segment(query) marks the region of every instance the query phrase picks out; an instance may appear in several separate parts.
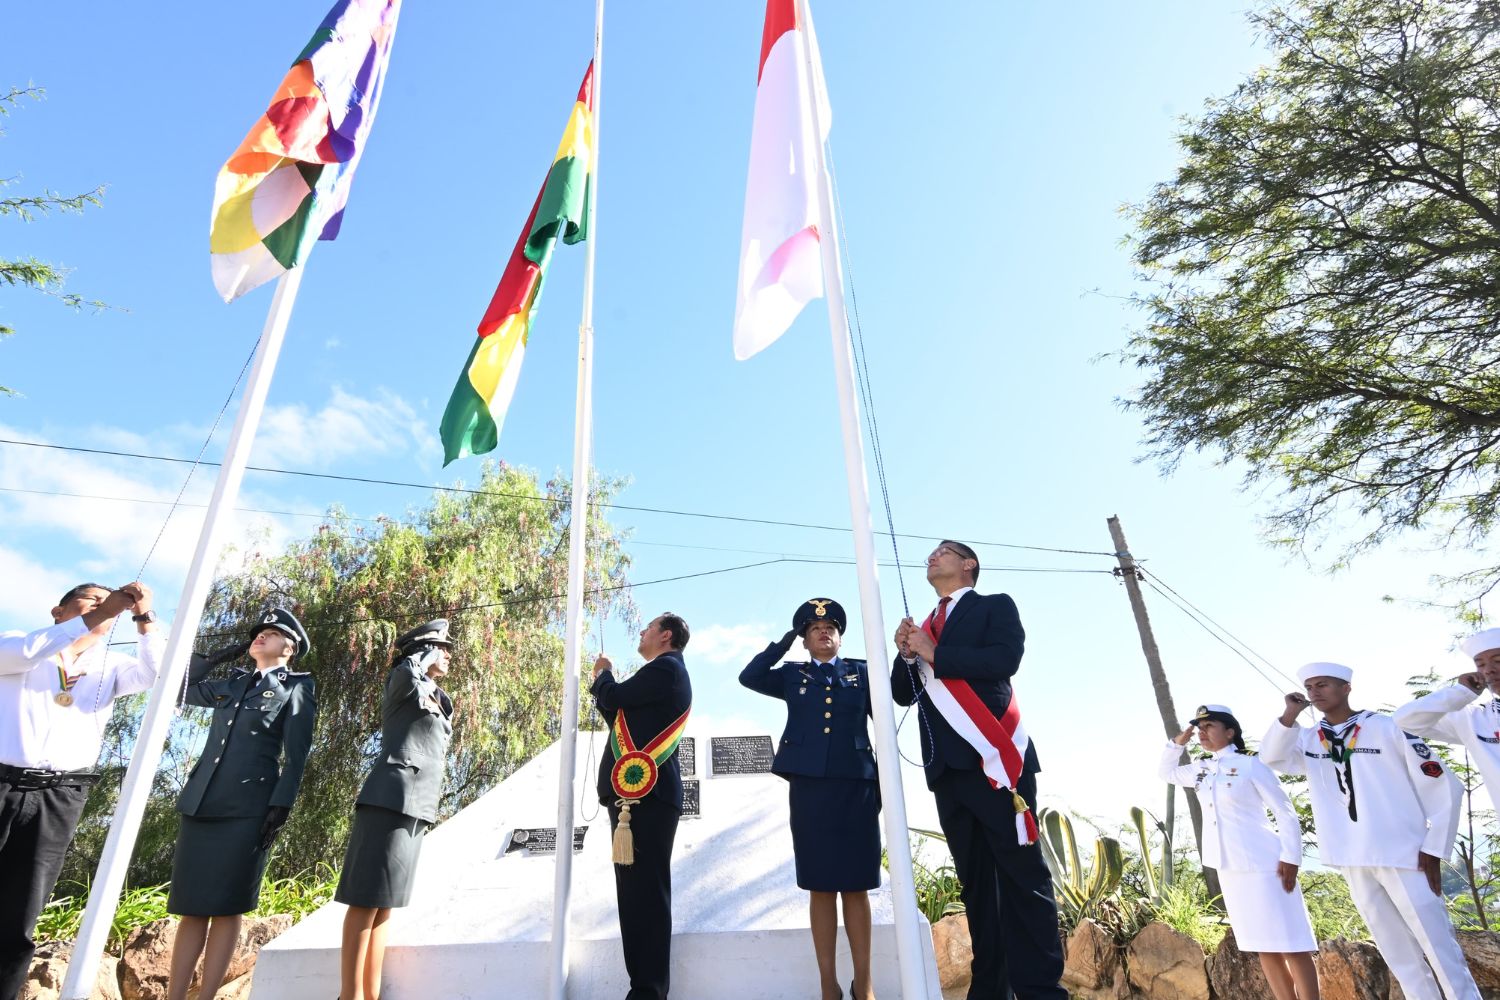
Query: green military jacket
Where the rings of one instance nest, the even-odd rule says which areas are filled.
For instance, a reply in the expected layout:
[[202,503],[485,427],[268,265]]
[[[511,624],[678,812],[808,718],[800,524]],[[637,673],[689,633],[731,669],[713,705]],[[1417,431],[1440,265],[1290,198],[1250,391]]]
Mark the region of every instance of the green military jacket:
[[400,658],[389,671],[384,695],[380,753],[358,797],[357,804],[378,806],[431,823],[436,821],[445,776],[446,756],[452,732],[453,702],[424,671],[417,656]]
[[209,680],[204,676],[213,669],[195,656],[188,680],[185,703],[214,710],[208,741],[178,799],[178,812],[194,817],[243,817],[264,816],[270,806],[293,807],[313,739],[316,712],[315,683],[312,675],[279,668],[260,673],[238,669],[227,679]]

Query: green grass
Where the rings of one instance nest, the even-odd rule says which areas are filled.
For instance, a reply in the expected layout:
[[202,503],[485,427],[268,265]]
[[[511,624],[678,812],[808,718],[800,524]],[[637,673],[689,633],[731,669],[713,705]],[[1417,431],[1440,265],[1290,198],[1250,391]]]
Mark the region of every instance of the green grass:
[[1207,953],[1212,953],[1226,934],[1226,925],[1212,906],[1206,885],[1200,877],[1189,877],[1173,883],[1166,887],[1155,900],[1150,902],[1151,916],[1198,942]]
[[[312,871],[288,878],[268,880],[263,883],[256,916],[291,913],[294,923],[332,899],[338,880],[338,871],[325,862]],[[127,890],[122,897],[113,921],[107,945],[108,950],[118,954],[131,932],[144,925],[169,916],[166,907],[169,886],[164,884]],[[72,941],[77,937],[87,899],[87,892],[53,899],[41,913],[34,936],[37,941]]]

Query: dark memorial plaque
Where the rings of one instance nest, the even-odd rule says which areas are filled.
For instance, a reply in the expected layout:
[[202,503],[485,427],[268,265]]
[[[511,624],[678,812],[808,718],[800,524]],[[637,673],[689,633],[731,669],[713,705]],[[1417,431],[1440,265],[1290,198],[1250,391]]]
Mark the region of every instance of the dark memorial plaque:
[[770,773],[774,756],[772,740],[769,735],[751,736],[710,737],[712,770],[713,776]]
[[696,742],[694,737],[681,737],[676,753],[679,761],[681,773],[685,775],[696,775]]
[[[557,845],[557,830],[554,826],[547,828],[515,828],[505,843],[502,856],[523,851],[532,855],[552,855],[556,853]],[[584,825],[574,828],[574,854],[581,852],[588,826]]]
[[683,805],[682,818],[701,818],[700,795],[700,782],[695,779],[684,779],[683,784]]

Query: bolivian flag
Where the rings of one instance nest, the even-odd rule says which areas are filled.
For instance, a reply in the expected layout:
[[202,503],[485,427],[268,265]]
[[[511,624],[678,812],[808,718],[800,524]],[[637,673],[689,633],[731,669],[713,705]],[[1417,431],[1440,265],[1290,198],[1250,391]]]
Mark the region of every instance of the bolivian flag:
[[593,66],[590,62],[554,161],[479,327],[477,340],[446,408],[440,430],[445,452],[445,465],[463,456],[487,453],[496,447],[504,416],[516,387],[533,316],[537,307],[550,258],[559,238],[570,245],[586,240],[591,203],[590,187],[593,141]]

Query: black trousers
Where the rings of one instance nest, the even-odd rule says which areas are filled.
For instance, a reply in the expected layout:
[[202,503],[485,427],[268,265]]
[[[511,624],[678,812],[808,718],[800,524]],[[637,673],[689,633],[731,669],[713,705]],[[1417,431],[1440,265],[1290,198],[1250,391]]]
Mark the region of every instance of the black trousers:
[[8,784],[0,783],[0,1000],[17,1000],[26,981],[35,948],[32,934],[41,911],[50,899],[88,795],[88,786],[60,786],[46,789],[21,791]]
[[[967,1000],[1008,1000],[1012,994],[1019,1000],[1067,1000],[1068,994],[1059,984],[1063,969],[1063,955],[1051,878],[1039,844],[1019,845],[1011,794],[994,790],[980,770],[948,770],[940,776],[934,789],[940,824],[948,841],[962,889],[973,946],[972,981]],[[1034,773],[1025,775],[1018,789],[1035,811],[1036,786]]]
[[[672,804],[660,798],[649,796],[632,804],[630,823],[635,843],[635,863],[630,866],[614,864],[619,920],[624,960],[631,984],[625,1000],[665,1000],[668,996],[672,926],[670,865],[679,814]],[[618,823],[619,809],[611,804],[609,812],[612,833]]]

